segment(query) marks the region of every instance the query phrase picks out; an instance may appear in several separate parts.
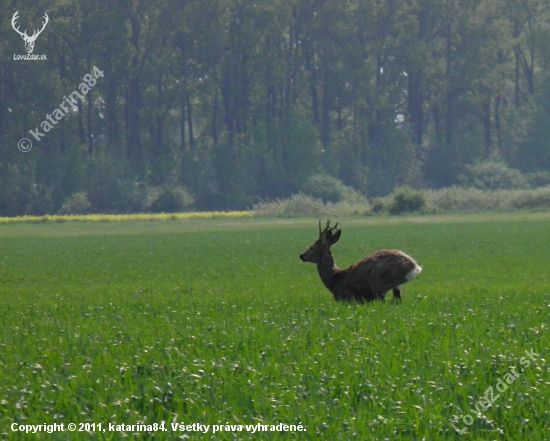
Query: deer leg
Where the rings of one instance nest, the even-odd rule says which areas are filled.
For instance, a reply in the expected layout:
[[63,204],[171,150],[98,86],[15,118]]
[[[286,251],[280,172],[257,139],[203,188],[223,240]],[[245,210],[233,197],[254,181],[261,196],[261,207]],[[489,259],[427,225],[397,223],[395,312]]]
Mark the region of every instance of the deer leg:
[[399,288],[393,288],[393,297],[392,301],[394,301],[397,303],[401,303],[402,299],[401,297],[401,293]]

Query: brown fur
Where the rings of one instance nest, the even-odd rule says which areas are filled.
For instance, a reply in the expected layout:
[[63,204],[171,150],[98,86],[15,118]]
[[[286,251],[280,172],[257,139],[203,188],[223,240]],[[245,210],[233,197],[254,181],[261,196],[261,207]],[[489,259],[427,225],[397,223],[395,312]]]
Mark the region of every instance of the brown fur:
[[353,301],[361,303],[378,299],[384,300],[386,291],[393,290],[393,300],[401,301],[400,289],[401,285],[413,279],[422,270],[410,256],[400,251],[392,250],[382,250],[375,252],[358,262],[343,270],[336,266],[332,255],[331,248],[340,238],[341,231],[336,225],[330,228],[330,221],[327,221],[327,226],[324,231],[320,231],[320,237],[309,249],[300,256],[302,261],[316,263],[320,279],[337,301],[349,302]]

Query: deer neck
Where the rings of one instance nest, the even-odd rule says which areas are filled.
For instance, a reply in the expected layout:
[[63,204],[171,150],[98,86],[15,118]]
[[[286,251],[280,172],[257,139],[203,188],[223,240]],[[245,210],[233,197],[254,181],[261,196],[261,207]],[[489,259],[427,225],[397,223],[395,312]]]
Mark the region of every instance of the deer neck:
[[332,292],[336,278],[336,275],[341,271],[336,265],[334,259],[330,250],[322,254],[321,259],[317,265],[318,272],[321,279],[326,288]]

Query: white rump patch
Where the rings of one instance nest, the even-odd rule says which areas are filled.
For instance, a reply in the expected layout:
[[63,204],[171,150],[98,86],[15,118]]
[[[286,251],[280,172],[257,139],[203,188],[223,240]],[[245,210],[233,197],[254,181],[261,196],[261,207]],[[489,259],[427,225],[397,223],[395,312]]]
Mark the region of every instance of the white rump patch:
[[416,265],[416,267],[407,273],[406,276],[405,275],[407,281],[410,281],[414,279],[422,270],[422,269],[420,266]]

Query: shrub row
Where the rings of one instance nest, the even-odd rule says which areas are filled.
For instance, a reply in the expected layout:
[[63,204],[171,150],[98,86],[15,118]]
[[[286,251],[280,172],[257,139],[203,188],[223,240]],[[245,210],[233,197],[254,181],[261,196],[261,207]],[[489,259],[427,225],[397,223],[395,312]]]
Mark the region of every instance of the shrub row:
[[332,216],[365,215],[383,214],[396,215],[407,213],[445,213],[458,212],[471,213],[489,211],[540,210],[550,209],[550,185],[542,188],[519,190],[482,190],[474,188],[453,187],[437,190],[416,190],[406,187],[397,189],[389,196],[370,201],[365,197],[356,193],[338,202],[325,202],[321,199],[302,193],[297,194],[287,199],[271,201],[262,201],[254,205],[253,209],[256,214],[261,216],[282,217],[300,217],[309,216],[313,217]]
[[534,210],[542,210],[550,208],[550,186],[540,188],[520,190],[506,190],[484,191],[478,189],[470,188],[453,187],[437,190],[426,191],[426,205],[433,210],[440,212],[471,212],[494,211],[511,211],[523,209]]
[[355,197],[353,201],[342,201],[334,203],[330,202],[324,203],[322,199],[315,198],[309,195],[302,193],[298,193],[286,199],[279,199],[271,201],[261,201],[253,206],[253,210],[258,216],[277,217],[307,217],[311,216],[316,217],[333,216],[366,215],[370,209],[370,205],[368,201],[365,197],[360,198]]
[[[178,186],[159,186],[155,187],[149,187],[142,190],[141,199],[142,202],[136,207],[139,212],[154,213],[173,213],[185,211],[194,201],[192,196],[185,188]],[[94,211],[94,206],[90,201],[86,192],[77,192],[66,198],[61,208],[57,214],[60,215],[80,215],[89,213]]]

